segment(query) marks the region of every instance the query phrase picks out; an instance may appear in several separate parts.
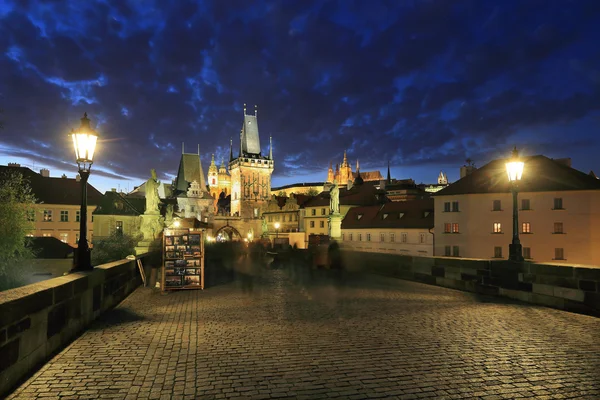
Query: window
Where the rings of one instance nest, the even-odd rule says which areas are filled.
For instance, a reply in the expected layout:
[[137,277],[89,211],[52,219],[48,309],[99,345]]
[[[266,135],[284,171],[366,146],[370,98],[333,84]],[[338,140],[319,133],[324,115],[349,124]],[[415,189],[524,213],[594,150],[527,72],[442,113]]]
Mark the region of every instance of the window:
[[366,236],[367,241],[370,242],[371,240],[371,234],[369,233],[367,233]]
[[115,228],[117,234],[122,234],[123,232],[123,221],[116,221]]
[[554,209],[561,210],[559,209],[563,209],[563,203],[562,198],[554,198]]
[[324,228],[324,221],[320,221],[319,226],[320,224],[320,228]]
[[452,212],[459,212],[459,202],[457,201],[453,201],[452,204]]
[[497,246],[499,247],[494,247],[494,258],[502,258],[502,247],[501,247]]
[[425,233],[420,233],[419,240],[420,243],[422,244],[426,243],[426,237]]
[[380,242],[385,242],[385,233],[380,233]]
[[530,210],[530,200],[528,199],[522,199],[521,202],[521,210]]
[[447,245],[445,247],[445,256],[451,256],[451,246]]
[[501,223],[497,222],[496,221],[493,225],[493,233],[502,233],[502,228]]
[[453,254],[451,254],[455,257],[459,257],[459,246],[453,246],[452,251],[453,249]]
[[450,202],[444,202],[444,212],[449,212],[451,211],[451,207]]
[[64,210],[61,210],[60,213],[60,221],[63,222],[68,222],[68,211]]
[[59,233],[59,239],[64,243],[68,243],[68,238],[69,234],[66,232],[63,232]]
[[445,223],[444,226],[444,233],[449,233],[453,232],[451,230],[451,223]]
[[322,208],[321,211],[321,215],[325,215],[326,213],[326,212],[325,208]]
[[78,211],[80,210],[76,211],[75,222],[80,222],[80,211]]
[[259,212],[258,208],[254,208],[254,217],[257,218],[258,216],[258,210]]
[[273,222],[273,217],[271,214],[268,218],[269,223],[270,222]]
[[310,221],[310,227],[313,228],[315,227],[315,221]]
[[531,249],[528,247],[523,247],[523,257],[526,259],[531,259]]
[[389,214],[387,213],[385,213],[382,215],[382,219],[386,219],[387,218]]
[[493,211],[501,211],[501,200],[493,200]]
[[75,243],[78,244],[79,240],[79,233],[76,233],[75,238]]
[[27,220],[30,222],[34,222],[35,220],[35,210],[27,210]]
[[275,221],[280,221],[280,216],[278,215],[275,216]]
[[316,215],[316,209],[311,209],[311,215],[314,216]]
[[42,233],[42,236],[45,237],[50,237],[53,235],[50,233]]
[[557,260],[564,260],[564,249],[562,248],[555,248],[555,255],[554,259]]
[[459,233],[459,224],[457,223],[452,223],[452,233]]
[[357,220],[360,220],[362,218],[363,214],[358,214],[357,216]]
[[44,212],[43,221],[47,222],[51,222],[52,220],[52,210],[44,210]]
[[555,222],[554,225],[554,234],[563,234],[563,223],[561,222]]
[[191,205],[193,206],[190,206],[190,212],[193,212],[191,213],[195,212],[195,206]]
[[522,223],[522,233],[531,233],[530,224],[529,222],[526,222]]
[[395,242],[395,233],[390,233],[390,242]]
[[407,233],[403,232],[401,234],[401,242],[403,243],[407,243]]
[[351,232],[349,235],[349,241],[352,241],[353,239],[353,235]]
[[358,241],[362,241],[362,233],[359,233],[358,236]]

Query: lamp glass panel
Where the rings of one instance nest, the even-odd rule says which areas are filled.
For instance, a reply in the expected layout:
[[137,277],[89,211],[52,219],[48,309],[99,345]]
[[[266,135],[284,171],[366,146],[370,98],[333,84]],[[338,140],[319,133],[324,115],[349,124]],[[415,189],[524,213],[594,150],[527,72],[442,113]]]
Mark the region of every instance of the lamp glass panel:
[[521,180],[523,170],[524,166],[524,163],[520,161],[513,161],[506,163],[507,172],[509,181],[516,181]]
[[81,161],[92,162],[93,160],[94,153],[97,140],[97,136],[92,134],[86,133],[73,133],[72,136],[77,159]]

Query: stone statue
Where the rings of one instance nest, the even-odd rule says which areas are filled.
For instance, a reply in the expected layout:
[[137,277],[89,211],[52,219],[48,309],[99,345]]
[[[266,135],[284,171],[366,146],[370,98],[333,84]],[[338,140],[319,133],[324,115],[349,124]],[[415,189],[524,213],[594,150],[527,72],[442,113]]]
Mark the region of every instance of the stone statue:
[[268,234],[268,228],[266,218],[263,217],[262,220],[262,235],[265,236]]
[[159,207],[158,209],[159,200],[158,190],[159,184],[155,169],[151,169],[151,177],[146,183],[145,187],[146,209],[145,214],[159,214]]
[[167,225],[169,225],[173,218],[174,209],[173,204],[168,204],[166,210],[166,218],[165,218]]
[[331,214],[339,214],[339,187],[334,183],[330,191],[330,204]]

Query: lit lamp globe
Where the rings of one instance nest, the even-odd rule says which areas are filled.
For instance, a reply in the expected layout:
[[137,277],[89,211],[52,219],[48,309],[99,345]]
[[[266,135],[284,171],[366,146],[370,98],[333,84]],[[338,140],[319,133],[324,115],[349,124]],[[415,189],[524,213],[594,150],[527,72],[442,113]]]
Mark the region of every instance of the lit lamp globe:
[[506,168],[508,176],[508,180],[512,183],[515,183],[521,180],[522,175],[524,167],[524,162],[519,159],[518,151],[515,146],[512,152],[512,157],[509,162],[506,163]]
[[274,226],[276,230],[276,238],[278,238],[278,232],[280,227],[280,223],[279,222],[275,222]]
[[179,228],[181,224],[179,220],[175,220],[173,224],[173,225],[175,228]]
[[92,164],[98,138],[98,134],[90,127],[90,121],[87,117],[87,113],[84,113],[84,117],[81,120],[81,126],[76,130],[72,130],[71,135],[75,151],[76,161],[80,171],[89,172]]

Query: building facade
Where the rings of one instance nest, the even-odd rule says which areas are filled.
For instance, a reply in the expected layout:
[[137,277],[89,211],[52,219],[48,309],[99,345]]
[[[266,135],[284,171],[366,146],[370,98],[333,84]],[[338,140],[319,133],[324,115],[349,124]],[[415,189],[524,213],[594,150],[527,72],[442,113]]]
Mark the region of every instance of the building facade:
[[102,199],[93,214],[93,229],[96,240],[108,237],[115,233],[125,234],[135,237],[140,234],[141,216],[145,210],[145,198],[137,196],[128,196],[115,190],[105,193]]
[[[348,162],[346,150],[344,152],[343,160],[341,164],[336,164],[335,172],[332,165],[330,162],[326,183],[335,183],[339,185],[346,185],[350,182],[354,181],[358,174],[359,169],[359,164],[357,159],[357,172],[353,172],[351,164]],[[364,171],[360,173],[362,180],[367,182],[378,181],[384,179],[380,172],[381,171]]]
[[342,238],[341,245],[344,249],[369,252],[400,254],[410,256],[432,256],[434,248],[434,204],[433,199],[426,199],[407,202],[393,202],[381,205],[351,208],[342,222]]
[[[525,259],[543,263],[550,262],[592,265],[600,265],[600,248],[596,245],[600,239],[600,180],[594,177],[572,168],[568,160],[554,160],[540,155],[524,158],[525,165],[518,192],[518,229]],[[458,181],[435,194],[435,230],[436,236],[435,255],[487,259],[507,259],[509,246],[512,241],[513,212],[512,195],[505,168],[506,159],[500,159],[474,170]]]
[[[50,177],[50,172],[46,169],[42,169],[39,174],[26,167],[22,167],[18,164],[13,163],[8,166],[0,166],[0,173],[20,173],[28,181],[36,200],[35,211],[31,218],[36,226],[29,236],[36,237],[54,237],[74,247],[78,245],[80,231],[81,185],[79,178],[55,177]],[[87,235],[88,241],[92,242],[93,234],[93,212],[102,199],[102,194],[88,183],[87,188]]]

